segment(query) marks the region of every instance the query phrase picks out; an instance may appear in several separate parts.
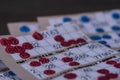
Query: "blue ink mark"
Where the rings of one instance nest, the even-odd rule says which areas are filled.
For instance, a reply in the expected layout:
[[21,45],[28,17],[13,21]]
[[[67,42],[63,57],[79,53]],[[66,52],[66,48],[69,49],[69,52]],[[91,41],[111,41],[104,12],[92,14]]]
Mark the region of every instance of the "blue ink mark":
[[9,71],[8,74],[12,76],[16,76],[16,74],[11,71]]
[[100,33],[103,33],[104,31],[105,30],[101,28],[97,28],[96,31]]
[[96,35],[89,37],[93,40],[100,40],[102,38],[100,36]]
[[105,41],[99,41],[99,43],[103,44],[107,44],[107,42]]
[[115,31],[119,31],[120,29],[120,27],[118,26],[112,26],[112,30]]
[[68,17],[64,17],[66,18],[63,18],[63,22],[68,22],[72,21],[72,19]]
[[120,38],[120,33],[118,35]]
[[104,39],[111,39],[112,37],[110,35],[106,34],[102,36]]
[[112,17],[117,20],[118,19],[120,19],[120,14],[116,12],[112,14]]
[[20,29],[21,32],[26,32],[24,33],[30,32],[30,28],[29,27],[24,25],[25,26],[21,26]]
[[90,18],[86,16],[82,16],[80,19],[80,21],[85,22],[89,22],[90,20]]
[[111,46],[107,44],[104,46],[111,48]]

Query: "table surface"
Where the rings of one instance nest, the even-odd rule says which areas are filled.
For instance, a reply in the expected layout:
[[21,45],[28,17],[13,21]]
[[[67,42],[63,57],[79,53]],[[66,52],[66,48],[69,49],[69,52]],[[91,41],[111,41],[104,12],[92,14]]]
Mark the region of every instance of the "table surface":
[[96,11],[100,11],[115,9],[119,9],[120,7],[120,0],[1,0],[0,3],[0,35],[10,34],[9,33],[7,27],[7,23],[11,22],[26,21],[36,21],[36,17],[38,16],[55,15],[67,14],[78,13],[89,12]]

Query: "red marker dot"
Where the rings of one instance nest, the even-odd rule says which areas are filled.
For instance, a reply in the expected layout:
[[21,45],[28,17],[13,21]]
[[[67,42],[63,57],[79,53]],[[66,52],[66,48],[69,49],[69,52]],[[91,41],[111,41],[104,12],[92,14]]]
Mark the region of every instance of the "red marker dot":
[[5,49],[6,52],[10,54],[14,54],[15,53],[14,48],[13,46],[7,46]]
[[31,63],[30,61],[30,66],[35,67],[37,67],[41,65],[41,63],[37,61],[32,61]]
[[52,75],[56,73],[54,70],[46,70],[45,69],[44,74],[48,75]]
[[63,42],[64,40],[64,38],[60,35],[58,35],[54,37],[55,40],[59,42]]
[[0,41],[1,45],[4,46],[8,46],[12,44],[9,42],[10,41],[5,38],[2,38]]
[[14,46],[14,51],[17,53],[24,53],[25,51],[25,49],[20,46]]
[[113,60],[110,60],[105,63],[107,64],[113,65],[117,64],[117,62]]
[[74,73],[68,73],[64,75],[64,78],[70,79],[74,79],[78,76]]
[[20,57],[24,59],[26,59],[30,57],[30,54],[29,54],[25,52],[21,53],[20,52]]
[[74,40],[69,40],[68,43],[72,45],[72,44],[76,44],[76,41]]
[[19,44],[19,40],[13,37],[9,37],[8,39],[11,43],[11,44],[15,45]]
[[63,57],[62,60],[64,62],[69,62],[73,61],[73,58],[67,57]]
[[80,38],[79,37],[76,41],[76,43],[86,43],[86,41],[84,39]]
[[110,80],[109,76],[102,76],[98,77],[98,79],[96,80]]
[[33,49],[33,45],[28,42],[26,42],[22,44],[22,47],[25,49],[29,49],[29,50]]
[[77,62],[76,62],[70,62],[69,65],[72,66],[77,66],[81,64]]
[[69,47],[71,44],[68,42],[61,42],[61,45],[64,47]]
[[109,70],[105,69],[99,69],[101,70],[97,70],[98,73],[105,74],[109,74]]
[[42,40],[43,38],[42,34],[41,34],[37,32],[35,32],[35,34],[34,32],[32,36],[37,40]]
[[120,63],[116,64],[115,63],[114,67],[119,68],[120,68]]
[[113,79],[118,78],[118,74],[111,73],[107,75],[105,75]]
[[49,63],[50,60],[47,58],[42,58],[42,56],[39,60],[42,64]]

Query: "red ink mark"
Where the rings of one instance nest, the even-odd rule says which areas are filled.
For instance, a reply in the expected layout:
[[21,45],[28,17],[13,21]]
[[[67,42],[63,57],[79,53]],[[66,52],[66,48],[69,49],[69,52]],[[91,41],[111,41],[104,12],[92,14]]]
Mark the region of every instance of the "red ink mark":
[[50,60],[47,58],[42,58],[42,56],[39,60],[42,64],[49,63]]
[[4,46],[8,46],[12,44],[9,42],[10,41],[5,38],[2,38],[0,41],[1,45]]
[[69,47],[71,44],[67,42],[61,42],[61,45],[64,47]]
[[76,44],[76,41],[74,40],[69,40],[68,42],[70,45],[75,44]]
[[25,52],[21,53],[20,52],[20,57],[24,59],[26,59],[30,57],[30,54],[29,54]]
[[73,59],[69,57],[63,57],[62,60],[64,62],[69,62],[73,61]]
[[19,44],[19,40],[13,37],[9,37],[8,40],[9,40],[11,44],[15,45]]
[[77,66],[81,64],[77,62],[76,62],[70,62],[69,65],[72,66]]
[[107,76],[99,76],[97,80],[109,80],[111,79]]
[[54,37],[55,40],[59,42],[64,42],[64,38],[60,35],[58,35]]
[[22,46],[24,49],[28,49],[29,50],[33,49],[33,45],[28,42],[26,42],[22,44]]
[[74,73],[68,73],[64,75],[64,78],[70,79],[74,79],[78,76]]
[[109,70],[105,69],[99,69],[101,70],[97,70],[98,73],[105,74],[109,74]]
[[110,60],[105,63],[107,64],[113,65],[117,64],[117,62],[113,60]]
[[24,53],[25,51],[25,49],[20,46],[14,46],[14,51],[17,53]]
[[115,66],[113,67],[120,68],[120,63],[118,63],[113,65]]
[[31,63],[30,61],[30,66],[37,67],[41,65],[41,63],[37,61],[32,61]]
[[45,69],[44,74],[48,75],[52,75],[56,73],[54,70],[46,70]]
[[32,36],[37,40],[42,40],[43,38],[42,34],[41,34],[37,32],[35,32],[35,34],[34,32]]
[[109,61],[107,61],[106,64],[108,64],[112,65],[117,68],[120,68],[120,63],[115,62],[117,61],[111,60]]
[[111,74],[105,75],[112,79],[118,78],[118,74],[114,73],[109,73]]
[[80,38],[79,37],[76,41],[76,43],[86,43],[86,41],[84,39]]
[[10,54],[14,54],[15,53],[14,48],[13,46],[7,46],[5,49],[6,52]]

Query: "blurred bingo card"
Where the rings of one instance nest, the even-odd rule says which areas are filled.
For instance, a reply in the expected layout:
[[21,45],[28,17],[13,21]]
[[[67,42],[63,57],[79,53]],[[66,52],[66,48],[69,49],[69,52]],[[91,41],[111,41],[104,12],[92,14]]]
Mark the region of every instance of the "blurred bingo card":
[[17,36],[24,35],[26,35],[31,34],[29,33],[37,30],[41,30],[41,31],[45,29],[45,27],[43,27],[39,26],[37,22],[16,22],[14,23],[8,23],[8,29],[10,33],[11,34]]
[[85,13],[81,14],[73,14],[61,15],[51,16],[47,16],[39,17],[37,18],[40,25],[45,26],[53,25],[51,26],[56,27],[56,25],[62,24],[67,22],[76,21],[76,18],[77,20],[79,16],[84,14],[85,15],[89,15],[92,13]]
[[51,79],[54,80],[120,80],[120,56],[115,56],[112,58],[99,63],[91,65],[86,66],[82,68],[80,67],[78,67],[68,71],[65,71],[62,73],[52,77]]
[[[82,30],[87,34],[102,33],[114,31],[120,31],[120,27],[118,23],[116,23],[116,21],[118,22],[119,20],[120,19],[116,20],[113,21],[112,15],[116,13],[118,13],[119,16],[120,14],[118,12],[120,11],[118,10],[110,10],[112,11],[102,12],[86,13],[82,14],[70,15],[66,15],[63,17],[64,16],[56,17],[58,16],[53,17],[55,16],[47,17],[41,17],[43,18],[39,17],[38,19],[39,23],[41,24],[43,23],[40,23],[42,20],[45,20],[49,22],[51,24],[49,25],[54,25],[55,28],[56,26],[57,25],[68,22],[75,21],[79,24],[80,29]],[[111,19],[108,18],[111,17]]]
[[22,80],[19,78],[18,77],[15,73],[10,70],[9,69],[0,59],[0,80]]
[[[1,42],[0,51],[1,51],[0,58],[4,61],[6,65],[18,75],[23,79],[21,80],[29,80],[27,79],[36,80],[47,80],[53,78],[51,77],[62,73],[65,71],[71,70],[76,67],[81,67],[86,65],[95,63],[102,60],[118,54],[119,53],[115,51],[104,46],[104,45],[97,43],[87,43],[83,45],[77,43],[75,46],[75,44],[72,46],[67,47],[63,45],[61,45],[64,49],[57,50],[53,52],[53,49],[49,48],[48,47],[48,46],[53,47],[49,45],[45,47],[39,44],[37,44],[37,48],[31,41],[34,40],[32,41],[36,40],[35,42],[39,43],[45,40],[47,40],[43,38],[41,41],[41,35],[37,33],[37,37],[35,36],[36,34],[33,34],[33,36],[29,35],[29,38],[28,36],[12,37],[1,38]],[[64,43],[64,38],[62,37],[58,37],[54,39],[58,41],[55,42],[59,42],[62,44]],[[51,41],[52,44],[55,41]],[[51,44],[47,42],[46,42],[44,43]],[[51,38],[52,40],[52,37],[50,37],[47,39]],[[45,50],[48,49],[49,49],[49,51]],[[63,40],[63,41],[59,41],[59,40]],[[83,39],[80,40],[84,41]],[[70,29],[69,27],[68,31]],[[67,43],[69,42],[68,40]],[[44,44],[43,42],[42,44]],[[66,43],[66,40],[65,41]],[[75,41],[76,43],[76,40]],[[73,42],[72,43],[73,45]]]
[[105,13],[105,17],[106,21],[110,23],[111,24],[116,24],[120,25],[120,10],[114,9],[116,10],[112,10],[110,11]]
[[92,39],[90,40],[97,41],[102,44],[111,48],[115,49],[119,49],[120,47],[120,32],[108,32],[110,33],[98,34],[93,34],[88,36]]

